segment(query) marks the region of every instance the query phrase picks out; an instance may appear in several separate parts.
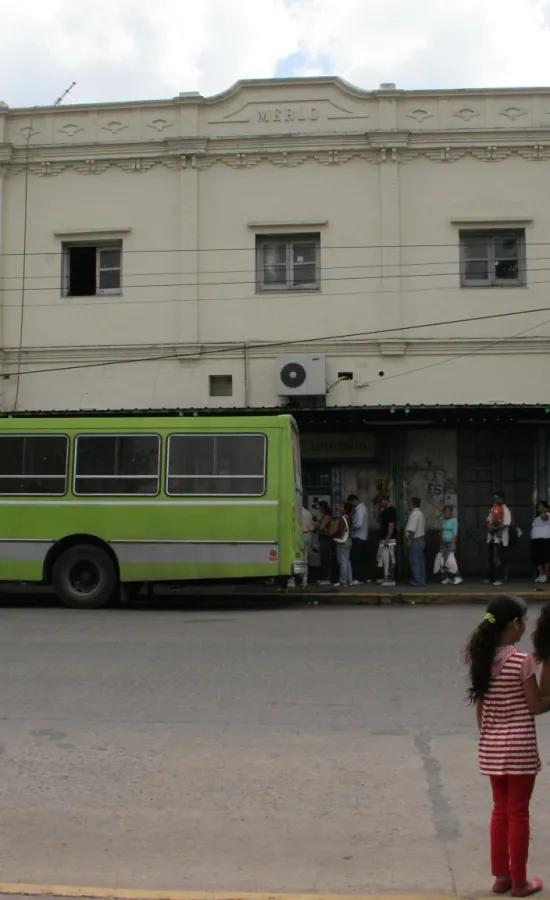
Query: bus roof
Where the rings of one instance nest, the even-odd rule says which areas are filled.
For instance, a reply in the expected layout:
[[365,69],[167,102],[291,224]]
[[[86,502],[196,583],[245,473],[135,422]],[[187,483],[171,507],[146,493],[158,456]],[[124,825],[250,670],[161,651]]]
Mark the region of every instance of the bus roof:
[[125,412],[119,411],[115,413],[94,411],[38,413],[0,413],[0,433],[13,432],[30,432],[44,429],[50,431],[106,429],[112,432],[117,430],[148,431],[175,429],[209,431],[228,428],[252,430],[261,430],[265,428],[288,428],[293,421],[292,416],[285,414],[259,416],[255,415],[227,415],[203,416],[173,411],[154,411]]

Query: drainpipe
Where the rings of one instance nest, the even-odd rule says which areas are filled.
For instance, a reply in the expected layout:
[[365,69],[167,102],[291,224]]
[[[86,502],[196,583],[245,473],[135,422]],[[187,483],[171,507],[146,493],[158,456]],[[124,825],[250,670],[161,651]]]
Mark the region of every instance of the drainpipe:
[[248,372],[248,343],[244,341],[243,348],[244,379],[244,404],[245,408],[249,408],[249,395]]

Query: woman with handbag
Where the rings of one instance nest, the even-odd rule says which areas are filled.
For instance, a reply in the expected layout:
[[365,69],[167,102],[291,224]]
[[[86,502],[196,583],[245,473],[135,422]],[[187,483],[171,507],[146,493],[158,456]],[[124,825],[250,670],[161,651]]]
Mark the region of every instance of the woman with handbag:
[[352,585],[353,579],[350,558],[350,554],[352,545],[351,534],[351,529],[352,509],[349,503],[343,502],[340,506],[340,514],[333,528],[332,536],[333,540],[336,545],[337,558],[339,567],[339,581],[335,583],[335,587]]
[[442,581],[443,585],[451,584],[460,585],[463,581],[457,568],[453,574],[447,567],[447,563],[452,553],[456,560],[456,555],[458,532],[458,519],[453,516],[453,507],[447,504],[443,509],[443,516],[441,522],[441,545],[440,549],[443,557],[443,572],[446,576]]

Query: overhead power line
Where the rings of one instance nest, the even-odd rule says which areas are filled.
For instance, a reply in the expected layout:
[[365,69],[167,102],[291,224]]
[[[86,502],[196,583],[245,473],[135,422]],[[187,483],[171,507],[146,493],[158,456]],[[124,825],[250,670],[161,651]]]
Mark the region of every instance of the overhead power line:
[[[369,331],[296,338],[291,340],[263,341],[235,341],[228,345],[200,352],[176,353],[139,357],[121,360],[113,360],[56,367],[29,370],[20,373],[20,376],[98,368],[110,366],[169,360],[176,361],[184,359],[227,354],[246,347],[247,350],[292,346],[302,344],[370,337],[393,333],[441,326],[508,318],[513,316],[549,312],[549,306],[534,309],[513,311],[463,318],[388,328]],[[508,340],[513,340],[515,335],[497,339],[499,343]],[[8,379],[16,373],[6,373],[1,377]],[[532,328],[541,327],[546,323],[540,323]]]
[[[373,250],[396,249],[441,249],[450,248],[457,249],[457,242],[449,243],[379,244],[329,245],[322,243],[320,251],[331,250]],[[248,252],[255,252],[255,245],[253,244],[243,247],[161,248],[134,249],[124,248],[124,254],[188,253],[195,254],[199,253]],[[56,251],[35,251],[26,254],[30,256],[59,257],[66,251],[62,248]],[[550,241],[528,241],[529,247],[542,246],[550,246]],[[23,252],[2,252],[0,256],[11,257],[23,256]],[[317,234],[317,231],[300,232],[300,236],[307,240],[308,235]],[[276,238],[285,236],[283,232],[272,235]],[[261,236],[270,236],[262,229]],[[274,227],[280,228],[275,222]]]

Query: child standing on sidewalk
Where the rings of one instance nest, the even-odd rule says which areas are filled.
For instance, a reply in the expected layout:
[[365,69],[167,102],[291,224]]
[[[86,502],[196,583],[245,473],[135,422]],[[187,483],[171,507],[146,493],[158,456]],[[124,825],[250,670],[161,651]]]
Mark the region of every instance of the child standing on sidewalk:
[[550,697],[542,697],[536,679],[536,665],[534,657],[515,648],[525,631],[527,615],[526,602],[513,595],[502,595],[494,598],[487,607],[487,613],[470,638],[465,651],[465,660],[469,668],[468,700],[475,706],[480,735],[479,750],[480,772],[490,777],[494,803],[491,824],[491,859],[494,881],[493,892],[497,894],[511,893],[512,897],[526,897],[541,890],[543,886],[541,879],[527,879],[527,864],[530,834],[529,819],[529,804],[536,776],[541,767],[538,751],[534,716],[550,710]]

